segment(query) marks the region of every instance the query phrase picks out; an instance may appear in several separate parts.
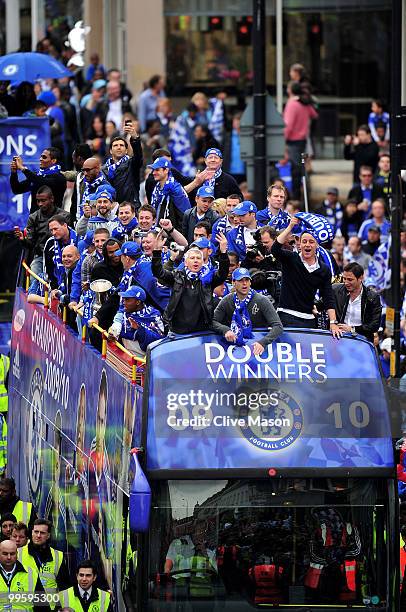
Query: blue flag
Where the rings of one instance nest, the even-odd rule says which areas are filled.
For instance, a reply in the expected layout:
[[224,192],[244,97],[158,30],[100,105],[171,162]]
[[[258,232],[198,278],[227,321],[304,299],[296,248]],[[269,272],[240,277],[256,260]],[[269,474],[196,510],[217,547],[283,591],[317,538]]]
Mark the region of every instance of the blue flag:
[[[42,150],[50,145],[50,133],[49,122],[47,118],[30,118],[19,117],[0,120],[0,231],[11,231],[14,226],[25,227],[28,218],[31,202],[31,191],[21,194],[13,194],[10,187],[10,165],[14,156],[21,156],[26,166],[31,170],[36,171],[39,166],[39,158]],[[20,181],[24,179],[23,173],[19,173]]]
[[300,219],[305,226],[309,229],[319,243],[328,242],[334,238],[334,232],[332,227],[327,218],[321,215],[311,213],[301,212],[297,212],[294,216]]
[[388,265],[389,261],[389,257],[390,241],[389,241],[378,248],[368,266],[368,284],[374,286],[378,291],[382,291],[390,286],[390,270]]

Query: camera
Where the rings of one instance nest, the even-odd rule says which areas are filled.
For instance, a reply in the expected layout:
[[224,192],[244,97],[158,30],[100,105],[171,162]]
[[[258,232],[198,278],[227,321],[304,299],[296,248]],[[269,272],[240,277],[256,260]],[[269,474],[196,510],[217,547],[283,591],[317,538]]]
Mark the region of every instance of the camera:
[[278,305],[280,296],[282,272],[278,270],[269,270],[253,269],[251,272],[251,285],[254,290],[270,297],[275,307]]
[[169,249],[174,252],[179,253],[181,253],[185,251],[185,246],[180,245],[175,242],[171,242],[169,246]]
[[144,231],[139,228],[135,228],[132,232],[132,238],[135,239],[141,239],[146,236],[147,236],[148,232]]

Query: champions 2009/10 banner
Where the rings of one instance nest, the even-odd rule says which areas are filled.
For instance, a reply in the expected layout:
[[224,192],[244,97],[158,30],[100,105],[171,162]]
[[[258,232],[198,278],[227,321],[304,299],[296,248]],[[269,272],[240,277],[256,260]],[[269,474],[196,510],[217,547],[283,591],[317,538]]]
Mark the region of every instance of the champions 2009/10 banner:
[[[0,231],[7,231],[12,230],[14,226],[25,227],[29,212],[31,195],[29,191],[23,194],[13,194],[10,185],[10,165],[14,156],[21,156],[25,164],[30,170],[35,171],[39,169],[39,160],[42,150],[50,145],[50,133],[49,120],[45,118],[29,118],[19,117],[0,120]],[[22,172],[18,172],[20,181],[26,179]]]
[[[390,425],[384,388],[374,347],[362,338],[345,337],[337,341],[327,332],[297,332],[288,330],[260,356],[254,356],[250,345],[237,347],[214,335],[186,338],[162,342],[151,347],[148,386],[147,466],[149,470],[284,468],[294,470],[317,468],[321,472],[370,468],[393,468],[393,458]],[[255,333],[255,340],[263,334]]]
[[14,306],[10,376],[9,444],[8,473],[15,478],[18,492],[22,499],[32,501],[39,516],[52,520],[57,548],[67,551],[73,567],[77,560],[91,558],[99,562],[110,587],[120,599],[122,550],[125,545],[123,537],[123,509],[125,493],[128,489],[130,447],[140,445],[141,391],[101,359],[100,355],[89,346],[85,346],[58,320],[41,306],[27,305],[25,293],[18,289]]

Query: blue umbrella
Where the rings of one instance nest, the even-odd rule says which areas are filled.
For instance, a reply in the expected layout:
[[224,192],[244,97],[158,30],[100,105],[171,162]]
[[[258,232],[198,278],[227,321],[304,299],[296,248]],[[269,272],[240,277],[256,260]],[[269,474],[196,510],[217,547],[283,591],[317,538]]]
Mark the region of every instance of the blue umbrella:
[[22,53],[16,53],[8,54],[0,58],[0,80],[21,81],[35,82],[37,80],[43,78],[60,78],[72,76],[72,74],[63,64],[52,57],[41,53],[33,52],[26,52]]

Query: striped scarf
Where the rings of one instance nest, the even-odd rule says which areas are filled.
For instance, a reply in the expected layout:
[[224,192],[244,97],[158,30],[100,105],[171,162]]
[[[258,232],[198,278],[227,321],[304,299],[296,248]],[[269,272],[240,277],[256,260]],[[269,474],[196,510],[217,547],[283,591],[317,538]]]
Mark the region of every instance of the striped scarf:
[[214,190],[215,184],[216,179],[220,177],[222,173],[222,168],[220,167],[215,173],[213,177],[204,181],[203,186],[205,186],[209,187]]
[[153,190],[151,197],[151,205],[155,208],[158,220],[161,207],[165,199],[169,193],[169,185],[173,184],[175,181],[174,177],[170,173],[167,180],[161,188],[159,181],[157,182]]
[[[65,269],[62,263],[62,246],[59,240],[55,238],[54,239],[53,259],[54,265],[54,271],[58,286],[63,282],[64,274]],[[63,247],[74,244],[76,244],[77,237],[76,233],[73,229],[69,228],[69,240],[66,245],[63,245]]]
[[248,309],[248,305],[254,294],[254,290],[251,289],[244,300],[239,300],[236,293],[234,295],[234,303],[235,307],[230,327],[232,332],[236,335],[236,340],[235,344],[238,346],[242,346],[245,344],[245,340],[253,338],[254,336],[252,332],[252,324]]
[[116,173],[117,170],[120,166],[122,164],[130,159],[129,155],[124,155],[123,157],[116,162],[113,162],[113,160],[111,157],[107,160],[106,165],[108,168],[107,174],[109,181],[114,180]]
[[58,163],[48,168],[43,169],[39,169],[37,173],[38,176],[46,176],[56,174],[61,172],[61,167]]

